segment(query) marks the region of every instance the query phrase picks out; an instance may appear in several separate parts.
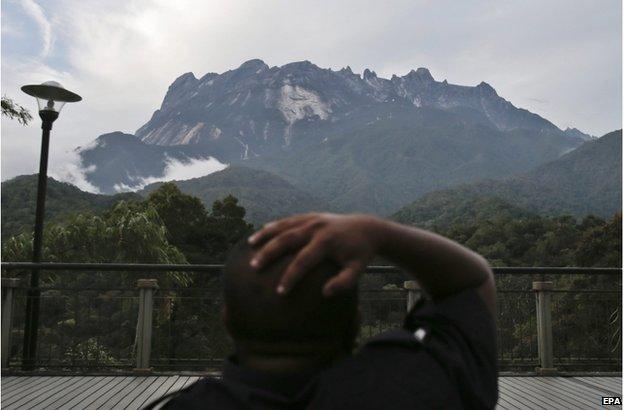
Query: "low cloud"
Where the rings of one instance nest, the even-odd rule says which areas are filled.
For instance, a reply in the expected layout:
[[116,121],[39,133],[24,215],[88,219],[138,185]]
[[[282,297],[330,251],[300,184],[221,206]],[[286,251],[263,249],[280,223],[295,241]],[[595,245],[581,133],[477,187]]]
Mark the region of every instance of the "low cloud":
[[84,191],[96,194],[101,194],[100,190],[86,179],[86,174],[95,171],[95,165],[85,168],[82,166],[80,158],[77,151],[73,150],[71,151],[65,152],[66,157],[61,161],[55,162],[50,169],[49,176],[59,181],[69,183]]
[[207,158],[191,159],[185,162],[171,158],[167,158],[166,165],[163,175],[159,177],[138,178],[133,185],[128,185],[123,183],[115,184],[114,188],[118,192],[130,192],[139,190],[152,183],[179,180],[186,180],[201,177],[224,169],[229,165],[220,162],[216,159],[212,157]]

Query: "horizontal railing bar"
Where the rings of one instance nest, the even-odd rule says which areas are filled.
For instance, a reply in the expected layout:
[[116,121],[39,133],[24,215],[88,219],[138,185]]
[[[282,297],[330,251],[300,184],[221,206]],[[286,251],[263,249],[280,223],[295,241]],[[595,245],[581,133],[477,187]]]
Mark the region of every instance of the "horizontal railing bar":
[[[23,262],[1,262],[0,268],[4,270],[30,270],[34,269],[47,270],[78,270],[101,271],[161,271],[207,272],[222,271],[224,265],[220,264],[146,264],[124,263],[61,263],[43,262],[39,263]],[[622,274],[622,268],[569,267],[492,267],[494,274],[546,274],[550,275],[567,274],[595,274],[618,275]],[[380,265],[366,267],[366,273],[404,273],[401,269],[395,266],[388,266]]]

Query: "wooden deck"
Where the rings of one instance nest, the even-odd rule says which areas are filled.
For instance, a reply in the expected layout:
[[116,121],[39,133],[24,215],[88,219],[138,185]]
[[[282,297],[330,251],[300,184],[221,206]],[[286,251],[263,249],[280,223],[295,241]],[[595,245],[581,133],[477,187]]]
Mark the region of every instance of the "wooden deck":
[[[200,377],[177,376],[67,376],[9,376],[1,378],[1,408],[6,409],[138,409],[164,394],[178,390],[196,381]],[[595,409],[602,408],[602,397],[613,396],[622,397],[622,377],[501,377],[499,382],[500,390],[499,409],[515,409],[519,408],[542,409]],[[620,406],[608,406],[608,408],[623,408]]]

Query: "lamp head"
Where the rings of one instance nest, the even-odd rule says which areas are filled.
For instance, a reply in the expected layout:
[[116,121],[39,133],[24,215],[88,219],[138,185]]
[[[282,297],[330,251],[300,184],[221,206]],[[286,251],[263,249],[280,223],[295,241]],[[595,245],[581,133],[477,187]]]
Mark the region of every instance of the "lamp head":
[[38,85],[26,85],[21,88],[23,92],[36,98],[37,100],[40,116],[46,116],[53,115],[52,112],[56,113],[56,118],[66,102],[77,102],[83,100],[80,96],[66,89],[59,83],[55,81],[47,81]]

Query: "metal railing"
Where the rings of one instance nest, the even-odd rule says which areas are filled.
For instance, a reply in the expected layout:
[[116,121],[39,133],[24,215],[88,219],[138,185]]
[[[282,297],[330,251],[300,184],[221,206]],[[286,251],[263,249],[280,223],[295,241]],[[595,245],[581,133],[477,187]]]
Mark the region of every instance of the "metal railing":
[[[37,349],[36,369],[40,371],[92,372],[137,371],[205,371],[217,369],[233,346],[221,325],[220,312],[222,303],[220,275],[223,265],[187,265],[40,263],[3,262],[1,266],[3,274],[2,289],[2,369],[16,371],[23,365],[20,360],[24,325],[24,309],[28,293],[27,280],[18,281],[33,269],[41,270],[41,316]],[[498,324],[499,362],[501,370],[518,372],[535,371],[544,374],[565,371],[621,371],[621,268],[494,268],[498,290]],[[361,328],[360,341],[402,324],[406,311],[422,293],[416,284],[398,268],[390,266],[372,266],[366,269],[360,290]]]

